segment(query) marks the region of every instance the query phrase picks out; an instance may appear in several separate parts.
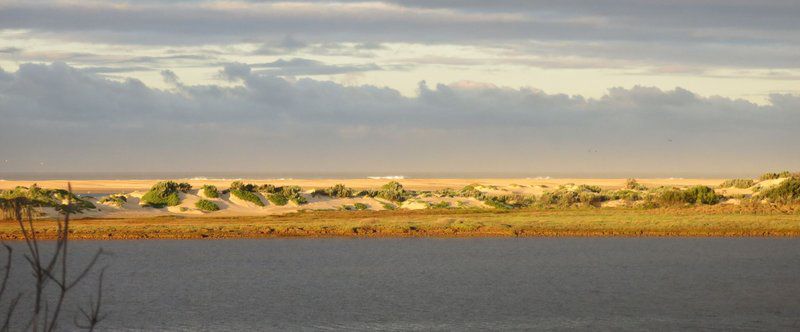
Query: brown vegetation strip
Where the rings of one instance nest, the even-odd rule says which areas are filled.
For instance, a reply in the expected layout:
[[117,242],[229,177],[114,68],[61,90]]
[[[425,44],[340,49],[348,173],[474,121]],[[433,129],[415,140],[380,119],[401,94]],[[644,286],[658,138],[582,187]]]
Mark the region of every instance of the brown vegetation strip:
[[[752,211],[734,208],[698,209],[658,209],[654,210],[622,209],[526,210],[505,212],[468,210],[376,211],[328,211],[304,212],[272,216],[246,217],[167,217],[128,219],[92,219],[76,220],[71,223],[71,239],[167,239],[234,238],[317,237],[491,237],[634,236],[690,236],[731,237],[754,236],[800,236],[800,214],[796,212],[764,211]],[[8,240],[22,239],[16,223],[9,221],[0,221],[0,239]],[[35,221],[38,238],[51,239],[56,235],[55,222],[46,220]]]

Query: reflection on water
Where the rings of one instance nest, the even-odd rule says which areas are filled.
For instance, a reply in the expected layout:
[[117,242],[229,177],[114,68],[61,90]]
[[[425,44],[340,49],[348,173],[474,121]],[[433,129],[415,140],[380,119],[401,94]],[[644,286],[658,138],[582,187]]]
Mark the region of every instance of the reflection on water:
[[[73,254],[86,256],[100,245],[116,254],[111,258],[105,302],[110,315],[103,325],[105,329],[178,330],[250,330],[321,329],[356,330],[618,329],[758,329],[783,330],[800,328],[800,239],[642,239],[597,238],[575,239],[517,239],[297,239],[193,241],[141,241],[73,242]],[[84,287],[75,294],[90,294],[91,290]],[[23,264],[18,254],[16,264]]]

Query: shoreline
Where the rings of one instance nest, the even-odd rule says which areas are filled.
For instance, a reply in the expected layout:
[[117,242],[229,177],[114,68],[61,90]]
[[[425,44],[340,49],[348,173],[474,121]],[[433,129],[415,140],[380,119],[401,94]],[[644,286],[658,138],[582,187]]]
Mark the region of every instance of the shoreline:
[[[363,211],[357,212],[323,211],[305,212],[271,216],[245,217],[176,217],[85,219],[71,221],[71,240],[212,239],[300,238],[416,238],[579,237],[764,237],[787,238],[800,237],[800,214],[794,213],[738,211],[734,209],[716,210],[686,208],[658,210],[616,209],[527,210],[508,212],[474,211]],[[21,240],[21,235],[14,221],[0,221],[0,240],[7,241]],[[38,220],[34,222],[39,240],[53,239],[56,225],[50,220]]]

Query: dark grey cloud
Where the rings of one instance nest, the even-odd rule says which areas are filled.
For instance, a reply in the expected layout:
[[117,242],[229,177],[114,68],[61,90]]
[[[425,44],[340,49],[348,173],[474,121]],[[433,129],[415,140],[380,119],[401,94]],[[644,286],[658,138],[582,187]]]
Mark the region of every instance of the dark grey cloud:
[[[169,91],[150,88],[136,80],[109,80],[60,63],[50,65],[24,64],[15,72],[0,72],[0,140],[14,144],[0,144],[0,157],[10,160],[4,171],[26,171],[43,161],[61,170],[352,171],[565,171],[635,171],[676,172],[681,171],[754,172],[766,169],[800,168],[800,155],[794,152],[800,137],[800,96],[785,94],[770,95],[771,105],[761,106],[743,100],[700,96],[683,88],[667,91],[649,87],[613,88],[603,97],[595,99],[523,89],[500,88],[467,83],[431,86],[421,82],[418,97],[406,97],[392,89],[369,86],[350,87],[311,79],[290,80],[255,72],[246,64],[229,64],[221,72],[241,84],[233,86],[175,84]],[[164,72],[165,79],[180,82],[174,73]]]
[[440,43],[503,46],[531,55],[580,56],[602,59],[618,58],[644,62],[775,68],[798,68],[798,45],[800,41],[800,2],[790,0],[747,1],[743,0],[682,0],[648,1],[635,0],[561,1],[534,0],[530,1],[387,1],[380,3],[365,1],[339,1],[354,7],[333,5],[328,1],[294,1],[293,7],[277,1],[218,3],[207,1],[144,1],[118,6],[105,2],[84,3],[39,1],[28,2],[14,1],[0,5],[0,29],[26,29],[47,37],[59,36],[64,39],[127,44],[187,45],[259,42],[265,44],[256,52],[263,54],[288,54],[320,44],[339,45],[344,41],[374,45],[386,42]]

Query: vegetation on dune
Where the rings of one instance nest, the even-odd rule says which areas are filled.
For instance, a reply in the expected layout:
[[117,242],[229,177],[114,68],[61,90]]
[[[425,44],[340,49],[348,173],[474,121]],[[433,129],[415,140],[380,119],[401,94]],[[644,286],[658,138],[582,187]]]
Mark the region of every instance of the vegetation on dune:
[[684,190],[677,188],[665,188],[656,193],[655,196],[654,201],[662,205],[675,205],[698,204],[712,205],[719,203],[723,196],[716,194],[712,188],[705,186],[695,186]]
[[626,180],[626,182],[625,189],[632,190],[637,190],[641,191],[646,190],[648,189],[643,185],[637,182],[637,180],[633,178],[630,178]]
[[215,203],[209,200],[203,199],[201,199],[195,203],[195,207],[203,211],[210,212],[216,211],[220,210],[219,206]]
[[58,189],[44,189],[34,184],[31,187],[25,187],[19,186],[10,190],[0,190],[0,210],[2,210],[4,217],[8,217],[12,207],[19,204],[23,204],[29,207],[48,207],[53,208],[63,214],[68,213],[79,213],[96,208],[94,204],[66,190]]
[[260,197],[253,192],[239,189],[235,189],[231,188],[230,191],[231,195],[241,200],[252,203],[256,205],[262,207],[266,205],[261,201]]
[[429,203],[428,205],[428,209],[446,209],[451,208],[451,203],[446,201],[441,201],[437,203]]
[[272,204],[280,206],[286,205],[290,201],[298,205],[307,204],[307,199],[302,196],[302,188],[298,186],[287,186],[277,187],[266,183],[258,188]]
[[181,201],[180,198],[179,193],[185,193],[192,189],[188,183],[177,183],[173,181],[163,181],[157,183],[146,193],[142,197],[140,201],[142,206],[157,208],[162,208],[168,206],[175,206],[179,205]]
[[265,196],[269,202],[277,206],[282,206],[288,204],[289,200],[287,197],[281,194],[265,194]]
[[220,194],[217,187],[212,185],[203,185],[201,189],[203,193],[203,197],[204,196],[208,198],[217,198],[221,195]]
[[353,204],[353,206],[355,209],[356,210],[366,210],[370,207],[366,204],[362,203],[358,202],[358,203]]
[[312,196],[318,196],[318,195],[331,197],[334,198],[346,198],[353,197],[355,193],[356,193],[354,189],[347,187],[342,184],[337,184],[329,188],[313,190]]
[[125,195],[121,194],[113,194],[115,195],[110,195],[99,200],[98,202],[102,204],[108,204],[113,205],[118,207],[122,207],[127,201],[127,197]]
[[399,182],[391,181],[380,188],[375,197],[377,197],[396,202],[402,202],[412,194],[411,192],[405,190],[403,186]]
[[230,185],[230,189],[231,191],[235,190],[249,192],[255,192],[260,188],[256,185],[252,184],[244,184],[243,182],[239,181],[233,181]]
[[725,181],[718,186],[720,188],[739,188],[744,189],[749,188],[755,185],[755,181],[752,179],[730,179]]
[[398,207],[394,204],[386,202],[381,202],[382,206],[385,210],[396,210]]
[[800,176],[792,177],[771,188],[763,190],[760,194],[760,196],[774,203],[780,203],[787,204],[800,202]]
[[759,180],[762,181],[775,179],[792,177],[796,176],[800,176],[800,172],[796,173],[793,173],[789,171],[783,171],[781,172],[771,172],[765,173],[760,176],[759,175]]

